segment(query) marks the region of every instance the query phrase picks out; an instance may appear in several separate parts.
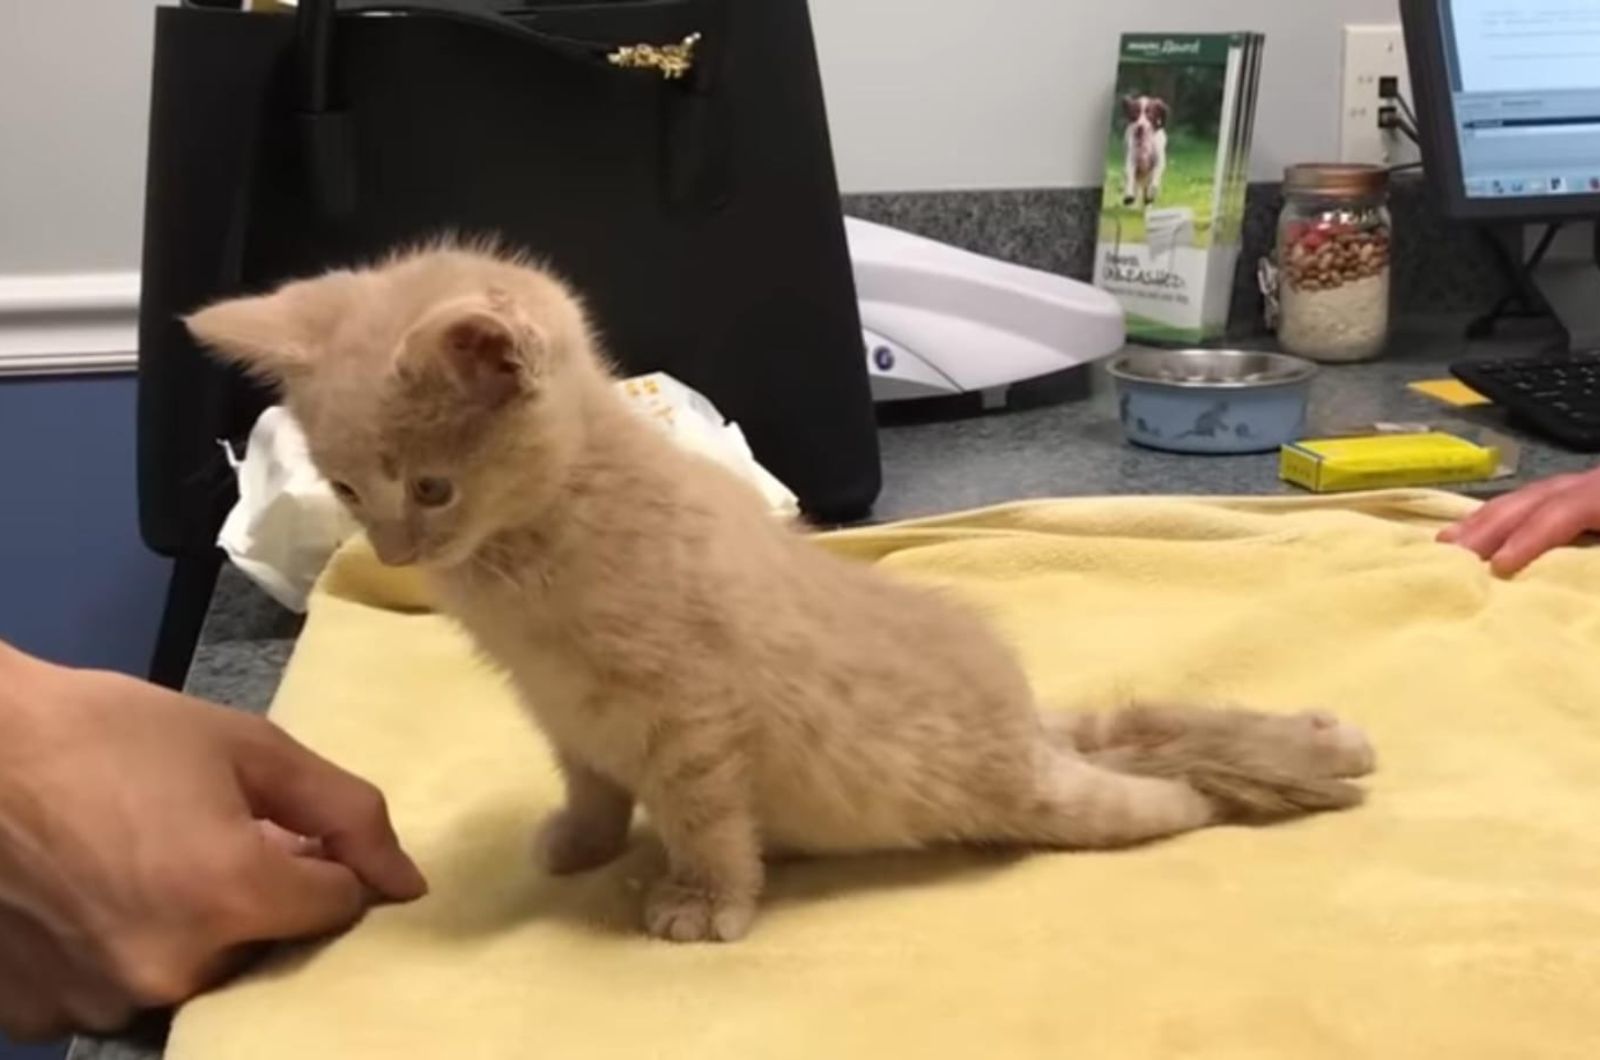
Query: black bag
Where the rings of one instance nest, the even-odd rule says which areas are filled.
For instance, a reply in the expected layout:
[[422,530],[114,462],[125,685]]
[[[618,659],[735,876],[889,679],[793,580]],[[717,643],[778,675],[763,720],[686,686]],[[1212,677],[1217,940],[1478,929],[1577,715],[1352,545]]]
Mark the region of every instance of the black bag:
[[188,7],[158,10],[151,111],[139,355],[139,487],[142,534],[151,548],[173,556],[208,551],[236,493],[217,439],[242,437],[268,397],[196,349],[178,316],[210,300],[376,256],[397,244],[445,232],[496,233],[546,259],[584,294],[611,354],[630,372],[664,369],[703,392],[743,428],[758,459],[797,493],[808,515],[840,522],[866,515],[880,485],[877,445],[857,312],[805,0],[553,0],[531,5],[495,0],[370,2],[305,0],[294,17]]

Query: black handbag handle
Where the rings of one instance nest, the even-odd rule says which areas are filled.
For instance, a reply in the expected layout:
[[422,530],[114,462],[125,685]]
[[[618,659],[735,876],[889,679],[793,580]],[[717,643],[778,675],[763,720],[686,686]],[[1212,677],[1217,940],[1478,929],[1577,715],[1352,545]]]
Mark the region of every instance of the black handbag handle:
[[[710,85],[709,64],[695,60],[703,43],[698,29],[677,41],[625,44],[580,39],[547,32],[505,13],[488,0],[344,0],[300,0],[296,8],[295,61],[302,132],[312,200],[325,217],[336,220],[350,215],[355,209],[356,185],[353,139],[348,119],[332,98],[334,49],[337,15],[341,10],[356,15],[399,15],[443,18],[507,34],[582,63],[648,74],[704,94]],[[653,7],[688,7],[686,0],[657,0]],[[539,9],[525,5],[518,9],[531,16]]]
[[[548,50],[584,63],[601,63],[624,70],[653,71],[666,80],[683,80],[694,68],[694,52],[701,42],[697,31],[678,41],[650,42],[620,46],[613,42],[585,40],[547,32],[516,18],[485,0],[457,0],[453,3],[442,3],[437,0],[348,0],[342,5],[335,0],[302,0],[297,6],[297,64],[299,69],[302,109],[308,114],[328,111],[336,15],[340,9],[352,14],[380,14],[436,17],[482,27],[538,44]],[[655,6],[689,6],[672,0],[659,0]],[[516,10],[531,14],[538,9],[525,6]]]
[[[495,0],[454,0],[448,3],[437,0],[346,0],[341,9],[354,14],[390,14],[435,17],[483,27],[513,36],[582,62],[604,62],[608,65],[633,69],[661,69],[648,66],[631,66],[611,57],[623,50],[661,52],[684,46],[682,41],[653,42],[621,48],[614,42],[587,40],[549,32],[534,25],[541,9],[532,5],[510,7]],[[689,7],[683,0],[654,0],[654,7]],[[315,0],[318,6],[334,6],[334,0]],[[663,77],[674,79],[682,75],[660,71]],[[517,18],[510,12],[522,12],[523,18]],[[682,67],[686,74],[692,63]]]

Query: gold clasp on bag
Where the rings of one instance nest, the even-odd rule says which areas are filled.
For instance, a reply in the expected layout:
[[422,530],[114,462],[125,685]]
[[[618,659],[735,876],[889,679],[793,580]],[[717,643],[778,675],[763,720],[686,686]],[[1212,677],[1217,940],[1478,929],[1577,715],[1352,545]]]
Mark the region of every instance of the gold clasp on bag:
[[612,65],[625,68],[658,70],[664,80],[682,79],[693,66],[695,47],[701,38],[700,33],[692,33],[679,43],[664,45],[640,44],[623,46],[608,54],[607,59]]

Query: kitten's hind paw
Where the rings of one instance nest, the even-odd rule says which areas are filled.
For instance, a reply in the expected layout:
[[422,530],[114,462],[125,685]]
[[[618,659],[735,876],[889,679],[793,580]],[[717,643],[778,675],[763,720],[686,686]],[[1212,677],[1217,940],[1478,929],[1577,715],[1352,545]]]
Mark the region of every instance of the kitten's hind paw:
[[730,899],[713,894],[704,888],[680,883],[669,878],[656,883],[646,899],[645,920],[648,933],[657,938],[678,942],[717,941],[731,942],[741,938],[748,932],[756,912],[754,901]]
[[1272,774],[1315,779],[1337,779],[1363,776],[1375,770],[1376,755],[1364,731],[1323,710],[1284,714],[1240,710],[1211,710],[1136,706],[1102,719],[1080,718],[1057,723],[1056,737],[1087,754],[1091,761],[1127,772],[1160,776],[1182,776],[1192,764],[1207,763],[1248,771],[1264,769]]
[[1305,748],[1310,769],[1321,776],[1343,778],[1365,776],[1376,769],[1376,754],[1363,729],[1341,721],[1333,714],[1323,711],[1308,711],[1283,720],[1290,726],[1299,725],[1306,727]]
[[1090,762],[1135,775],[1181,778],[1206,797],[1225,820],[1262,822],[1359,805],[1363,791],[1347,780],[1373,771],[1376,756],[1363,731],[1325,712],[1279,714],[1240,710],[1209,710],[1133,707],[1096,723],[1072,722],[1056,734],[1083,748]]
[[626,847],[626,833],[598,827],[567,809],[550,814],[540,829],[536,838],[535,849],[537,861],[552,875],[568,875],[597,868],[616,859]]

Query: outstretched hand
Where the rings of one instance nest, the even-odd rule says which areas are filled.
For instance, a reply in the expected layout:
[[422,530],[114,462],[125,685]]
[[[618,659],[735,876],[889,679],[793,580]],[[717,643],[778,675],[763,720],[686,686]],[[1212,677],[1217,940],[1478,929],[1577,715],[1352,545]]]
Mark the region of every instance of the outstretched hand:
[[1588,532],[1600,531],[1600,469],[1585,473],[1557,476],[1530,485],[1493,500],[1467,518],[1441,532],[1439,539],[1471,550],[1489,562],[1496,574],[1506,576],[1517,573],[1547,551],[1573,543]]
[[259,943],[325,935],[353,925],[373,902],[414,900],[427,890],[420,872],[399,846],[379,791],[309,751],[270,723],[116,675],[65,669],[38,662],[0,645],[0,1030],[16,1038],[40,1038],[72,1029],[113,1030],[144,1008],[179,1003],[226,975]]

